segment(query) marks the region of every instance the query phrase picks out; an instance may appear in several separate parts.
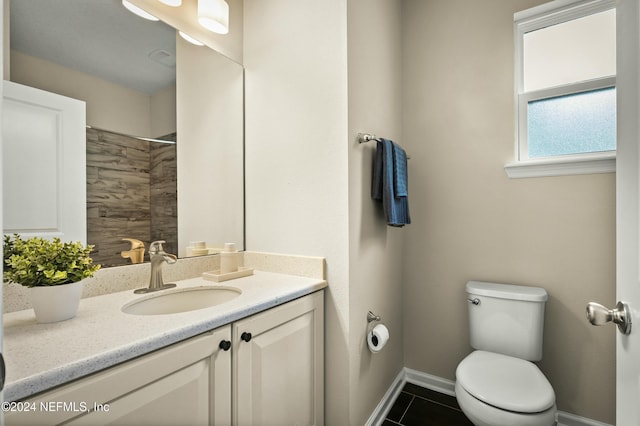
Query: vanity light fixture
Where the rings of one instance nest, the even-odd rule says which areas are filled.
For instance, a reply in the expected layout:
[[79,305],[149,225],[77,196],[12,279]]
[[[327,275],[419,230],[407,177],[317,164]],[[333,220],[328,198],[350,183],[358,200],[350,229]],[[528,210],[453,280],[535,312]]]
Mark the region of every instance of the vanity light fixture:
[[159,21],[159,19],[147,12],[135,5],[126,0],[122,0],[122,5],[126,8],[131,12],[142,18],[152,21]]
[[229,6],[225,0],[198,0],[197,15],[199,24],[210,31],[220,34],[227,34],[229,30]]
[[201,42],[187,34],[181,31],[178,31],[179,34],[182,38],[188,42],[197,46],[204,46],[204,43]]
[[178,7],[181,6],[182,2],[182,0],[158,0],[162,3],[166,5],[174,7]]

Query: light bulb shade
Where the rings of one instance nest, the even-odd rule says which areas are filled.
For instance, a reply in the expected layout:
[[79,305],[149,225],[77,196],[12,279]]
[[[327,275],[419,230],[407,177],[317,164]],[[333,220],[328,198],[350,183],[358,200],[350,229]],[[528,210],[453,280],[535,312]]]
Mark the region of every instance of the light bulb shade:
[[204,44],[198,40],[185,33],[181,31],[178,31],[179,35],[185,40],[192,44],[196,45],[197,46],[204,46]]
[[147,12],[135,5],[126,0],[122,0],[122,5],[126,8],[131,12],[142,18],[153,21],[159,21],[159,19]]
[[227,34],[229,27],[229,7],[225,0],[198,0],[198,10],[197,12],[199,24],[210,31],[220,34]]
[[181,6],[182,2],[182,0],[158,0],[162,3],[166,5],[174,7],[178,7]]

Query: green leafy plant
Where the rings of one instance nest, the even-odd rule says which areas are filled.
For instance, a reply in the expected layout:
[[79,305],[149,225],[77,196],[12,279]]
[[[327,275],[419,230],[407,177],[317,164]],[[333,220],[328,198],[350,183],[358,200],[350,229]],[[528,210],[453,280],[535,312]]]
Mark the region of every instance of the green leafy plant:
[[44,286],[52,286],[73,283],[92,276],[100,268],[99,264],[94,265],[90,254],[94,246],[90,245],[85,246],[79,242],[62,242],[58,237],[50,240],[39,237],[34,237],[23,239],[16,234],[12,237],[5,234],[3,243],[4,265],[3,278],[5,282],[13,282],[27,287]]

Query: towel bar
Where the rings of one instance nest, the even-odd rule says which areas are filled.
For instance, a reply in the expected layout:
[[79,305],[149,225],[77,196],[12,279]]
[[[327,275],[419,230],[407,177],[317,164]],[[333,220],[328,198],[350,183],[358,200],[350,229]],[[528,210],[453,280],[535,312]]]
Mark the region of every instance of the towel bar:
[[[358,133],[358,140],[360,144],[365,143],[372,141],[376,141],[381,142],[381,139],[379,138],[374,134],[362,133]],[[407,155],[407,160],[411,159],[411,157]]]

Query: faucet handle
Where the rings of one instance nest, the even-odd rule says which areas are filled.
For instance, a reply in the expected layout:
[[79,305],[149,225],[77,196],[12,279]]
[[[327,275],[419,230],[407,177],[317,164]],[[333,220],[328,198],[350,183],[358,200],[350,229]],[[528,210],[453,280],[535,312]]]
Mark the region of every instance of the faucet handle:
[[149,249],[149,253],[152,254],[158,254],[164,251],[162,244],[166,243],[166,241],[164,240],[157,240],[159,241],[154,241],[150,244]]

